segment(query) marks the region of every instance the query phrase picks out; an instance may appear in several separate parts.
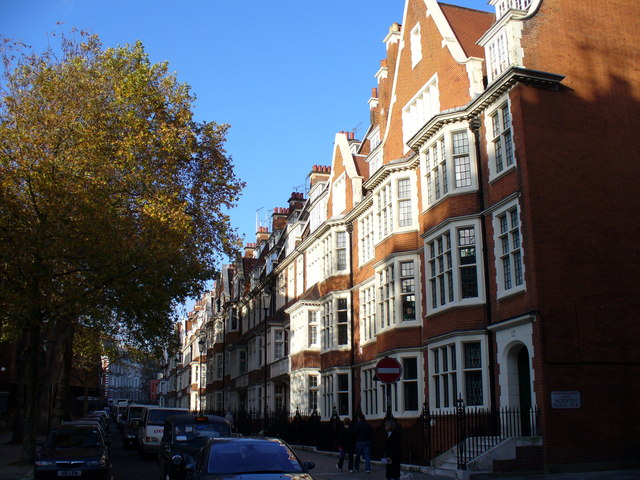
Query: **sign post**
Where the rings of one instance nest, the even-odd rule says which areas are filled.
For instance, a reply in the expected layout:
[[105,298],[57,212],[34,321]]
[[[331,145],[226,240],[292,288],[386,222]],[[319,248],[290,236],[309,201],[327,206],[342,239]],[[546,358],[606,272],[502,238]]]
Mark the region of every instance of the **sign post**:
[[402,372],[402,368],[400,364],[395,358],[385,357],[377,362],[375,369],[376,375],[379,381],[386,384],[387,411],[386,418],[392,418],[391,399],[391,388],[390,384],[395,383],[400,379]]

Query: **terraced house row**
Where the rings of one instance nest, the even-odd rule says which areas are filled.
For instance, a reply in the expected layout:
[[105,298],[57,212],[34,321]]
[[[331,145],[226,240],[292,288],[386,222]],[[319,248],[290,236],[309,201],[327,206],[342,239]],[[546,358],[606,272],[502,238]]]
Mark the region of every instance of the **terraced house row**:
[[[323,165],[309,165],[308,191],[291,193],[233,263],[225,265],[212,291],[205,294],[180,329],[181,355],[167,364],[165,400],[199,410],[317,411],[324,422],[333,414],[352,417],[360,410],[374,423],[388,413],[406,424],[425,414],[508,407],[520,412],[513,437],[534,437],[544,465],[560,468],[587,464],[614,465],[638,461],[639,385],[638,259],[640,155],[638,138],[640,83],[637,55],[640,6],[634,1],[585,2],[581,0],[490,0],[495,12],[483,12],[428,0],[406,0],[401,23],[393,23],[385,37],[386,56],[380,63],[369,103],[371,125],[360,140],[351,132],[336,133],[332,157]],[[400,381],[388,385],[377,380],[375,366],[384,357],[396,358],[403,368]]]

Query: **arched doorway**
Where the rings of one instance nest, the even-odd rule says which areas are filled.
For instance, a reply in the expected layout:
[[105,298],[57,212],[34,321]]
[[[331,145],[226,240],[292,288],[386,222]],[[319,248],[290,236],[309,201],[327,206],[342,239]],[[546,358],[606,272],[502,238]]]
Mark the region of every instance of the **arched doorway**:
[[508,406],[510,410],[519,415],[519,431],[522,436],[530,436],[532,432],[532,399],[531,376],[531,368],[529,351],[525,345],[521,343],[517,343],[511,347],[507,356],[508,384]]

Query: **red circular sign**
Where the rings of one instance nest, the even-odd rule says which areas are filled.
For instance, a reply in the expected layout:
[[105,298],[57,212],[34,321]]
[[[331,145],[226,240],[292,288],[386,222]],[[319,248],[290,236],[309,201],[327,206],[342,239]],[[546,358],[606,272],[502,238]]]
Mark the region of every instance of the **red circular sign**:
[[396,382],[401,378],[402,368],[400,364],[395,358],[386,357],[378,361],[375,368],[376,374],[379,380],[384,383],[392,383]]

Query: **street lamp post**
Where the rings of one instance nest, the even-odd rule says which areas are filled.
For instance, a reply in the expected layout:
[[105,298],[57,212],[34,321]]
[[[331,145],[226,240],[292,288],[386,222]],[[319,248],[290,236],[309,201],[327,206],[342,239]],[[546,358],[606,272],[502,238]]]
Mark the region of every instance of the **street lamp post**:
[[202,402],[201,397],[202,385],[202,357],[203,351],[206,346],[206,332],[200,330],[199,335],[199,341],[198,339],[199,347],[199,367],[198,390],[198,413],[202,413]]
[[263,397],[264,395],[263,404],[263,413],[264,429],[263,431],[265,435],[267,431],[268,420],[267,417],[268,413],[267,400],[267,331],[268,333],[267,324],[267,316],[269,311],[271,300],[271,293],[265,290],[262,295],[262,300],[264,312],[264,343],[263,347],[264,351],[264,378]]

